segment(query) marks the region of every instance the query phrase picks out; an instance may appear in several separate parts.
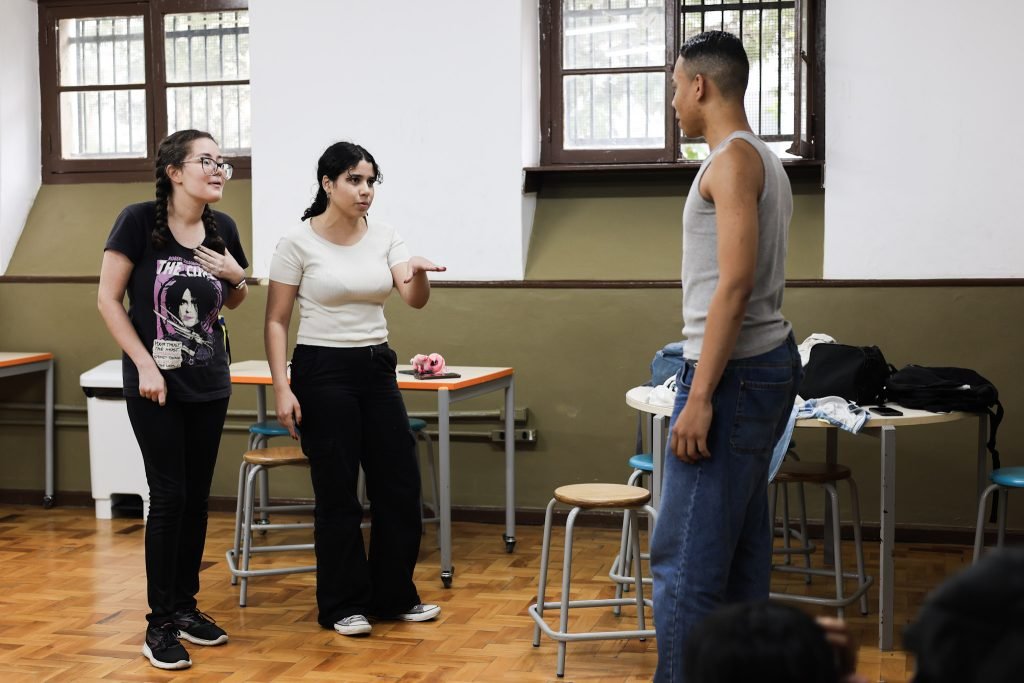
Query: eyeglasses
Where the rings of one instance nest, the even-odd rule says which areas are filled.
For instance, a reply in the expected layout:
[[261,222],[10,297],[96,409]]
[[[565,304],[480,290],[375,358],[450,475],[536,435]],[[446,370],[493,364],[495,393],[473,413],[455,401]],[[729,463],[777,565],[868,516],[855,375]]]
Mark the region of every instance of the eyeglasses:
[[207,157],[196,159],[188,160],[182,163],[201,163],[203,171],[206,175],[212,176],[217,174],[220,169],[226,181],[231,179],[234,170],[233,165],[227,162],[218,162],[211,158]]

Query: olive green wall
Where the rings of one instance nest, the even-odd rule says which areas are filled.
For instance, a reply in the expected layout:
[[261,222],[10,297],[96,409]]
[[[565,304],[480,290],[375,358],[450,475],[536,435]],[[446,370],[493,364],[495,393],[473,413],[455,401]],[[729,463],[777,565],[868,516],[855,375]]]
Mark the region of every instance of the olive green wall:
[[[5,275],[48,275],[57,276],[98,275],[103,245],[114,221],[125,205],[153,199],[153,185],[144,183],[42,185],[31,210],[21,237]],[[246,253],[251,255],[251,181],[235,180],[230,183],[230,188],[216,208],[229,214],[237,223]]]
[[[539,198],[526,269],[527,280],[570,279],[659,280],[680,278],[681,250],[681,213],[690,180],[654,179],[637,186],[581,180],[562,181],[557,186],[545,185]],[[822,275],[824,195],[815,185],[794,182],[794,209],[786,271],[787,279],[820,279]]]
[[[625,390],[646,380],[651,354],[665,342],[679,338],[680,296],[676,289],[585,288],[569,289],[530,288],[436,287],[427,309],[411,310],[393,296],[387,310],[393,344],[403,360],[418,352],[441,351],[452,364],[515,366],[517,382],[516,404],[529,410],[529,427],[538,430],[538,443],[520,446],[517,458],[517,506],[541,509],[556,485],[580,481],[623,481],[628,473],[625,461],[633,446],[635,415],[622,401]],[[921,287],[917,288],[793,287],[787,289],[785,311],[800,338],[821,330],[852,344],[879,344],[890,362],[972,366],[999,385],[1009,415],[999,439],[1006,464],[1018,464],[1024,425],[1012,417],[1021,397],[1015,315],[1024,306],[1024,287]],[[678,197],[630,195],[619,189],[619,198],[587,197],[581,192],[541,194],[531,254],[531,279],[661,279],[678,277]],[[84,407],[78,375],[119,353],[95,311],[95,284],[30,284],[0,283],[0,350],[51,350],[57,357],[57,402]],[[108,226],[124,203],[147,197],[146,185],[44,187],[8,274],[95,275]],[[964,422],[898,431],[898,522],[906,525],[973,526],[975,422]],[[453,444],[454,505],[500,507],[503,501],[502,448],[489,442],[462,439]],[[42,431],[37,427],[3,427],[0,431],[1,489],[42,489]],[[794,225],[789,272],[791,279],[820,275],[820,236],[808,235],[821,218],[821,194],[801,193]],[[841,458],[852,466],[859,482],[865,520],[878,520],[878,441],[844,434],[840,438]],[[58,491],[81,492],[90,490],[87,433],[83,427],[68,426],[58,429]],[[228,314],[235,359],[262,358],[261,328],[266,288],[255,286],[243,307]],[[245,445],[242,431],[226,432],[212,494],[234,497],[238,458]],[[4,379],[4,402],[39,401],[39,380],[29,376]],[[237,217],[248,246],[247,184],[237,183],[223,208]],[[310,496],[304,472],[275,478],[274,495]],[[822,448],[824,434],[797,432],[798,449],[806,459]],[[254,410],[254,389],[236,386],[231,410]],[[498,395],[458,404],[457,409],[498,407]],[[407,396],[410,411],[431,410],[430,396]],[[1024,509],[1010,505],[1011,526],[1024,528]],[[228,419],[232,425],[245,425],[244,415]],[[80,420],[85,416],[60,414],[62,420]]]

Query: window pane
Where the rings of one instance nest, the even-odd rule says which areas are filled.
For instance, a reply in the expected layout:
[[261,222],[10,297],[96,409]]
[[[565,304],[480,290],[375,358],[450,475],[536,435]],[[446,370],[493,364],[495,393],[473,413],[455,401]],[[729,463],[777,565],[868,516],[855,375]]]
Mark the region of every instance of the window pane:
[[63,92],[60,96],[61,144],[62,158],[67,159],[128,158],[145,157],[147,148],[145,90],[129,90],[77,92]]
[[58,21],[60,85],[65,86],[81,86],[127,84],[140,84],[145,82],[144,24],[142,16],[120,16],[116,17],[62,19]]
[[207,131],[213,135],[225,155],[248,155],[250,151],[250,85],[224,86],[175,87],[167,90],[168,132],[192,128]]
[[565,149],[606,149],[663,148],[665,144],[665,75],[661,73],[639,74],[586,75],[564,77],[563,91],[565,116],[563,137]]
[[665,64],[665,21],[664,0],[562,0],[563,32],[563,68],[571,69],[658,66]]
[[221,12],[166,15],[164,21],[167,79],[168,83],[226,80],[249,80],[249,11],[227,11]]
[[[682,7],[681,25],[684,41],[706,30],[727,30],[741,37],[750,63],[749,81],[744,100],[746,112],[755,133],[761,136],[792,136],[794,124],[795,71],[794,59],[795,45],[795,10],[790,2],[744,2],[754,6],[742,10],[708,11],[690,5],[700,5],[699,0],[693,3],[687,2]],[[685,144],[681,150],[681,158],[693,158],[694,150]]]

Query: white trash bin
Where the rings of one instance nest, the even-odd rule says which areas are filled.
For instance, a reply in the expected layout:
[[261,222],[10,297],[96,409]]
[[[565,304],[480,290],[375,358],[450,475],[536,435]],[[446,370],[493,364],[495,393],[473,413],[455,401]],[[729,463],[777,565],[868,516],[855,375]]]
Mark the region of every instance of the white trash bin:
[[142,498],[144,520],[149,516],[149,492],[142,455],[131,426],[122,392],[123,388],[121,360],[111,360],[104,363],[80,375],[80,385],[87,397],[88,428],[92,495],[95,501],[96,518],[112,519],[111,495],[124,494],[136,494]]

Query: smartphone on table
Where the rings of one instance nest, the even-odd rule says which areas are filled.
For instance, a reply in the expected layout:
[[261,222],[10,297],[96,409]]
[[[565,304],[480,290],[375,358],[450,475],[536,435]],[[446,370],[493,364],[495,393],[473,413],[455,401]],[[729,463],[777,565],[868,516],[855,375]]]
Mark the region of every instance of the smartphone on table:
[[889,417],[890,416],[902,416],[904,412],[889,406],[883,405],[881,406],[872,407],[868,410],[876,415]]

